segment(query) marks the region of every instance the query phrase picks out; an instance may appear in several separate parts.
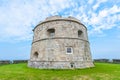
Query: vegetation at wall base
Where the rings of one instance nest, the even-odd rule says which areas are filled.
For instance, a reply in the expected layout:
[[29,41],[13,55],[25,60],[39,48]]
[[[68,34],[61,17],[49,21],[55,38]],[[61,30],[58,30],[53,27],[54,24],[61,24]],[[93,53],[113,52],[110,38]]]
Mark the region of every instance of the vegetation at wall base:
[[70,69],[66,70],[54,69],[36,69],[27,67],[27,64],[26,63],[23,63],[19,64],[12,64],[4,65],[0,66],[0,80],[120,80],[120,64],[116,64],[104,63],[95,63],[95,67],[94,68],[80,69]]

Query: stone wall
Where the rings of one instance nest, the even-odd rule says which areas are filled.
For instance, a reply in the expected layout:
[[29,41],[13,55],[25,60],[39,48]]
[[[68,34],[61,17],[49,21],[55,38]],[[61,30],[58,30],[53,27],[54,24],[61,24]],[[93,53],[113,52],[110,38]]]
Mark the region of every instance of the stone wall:
[[27,60],[13,60],[13,64],[22,63],[27,63],[29,61]]
[[113,59],[113,63],[120,63],[120,59]]
[[[59,60],[66,60],[64,61],[68,60],[68,61],[70,60],[68,59],[73,60],[73,58],[77,60],[81,59],[80,60],[80,61],[83,60],[84,57],[88,58],[88,60],[91,60],[91,56],[88,55],[90,55],[89,52],[90,52],[88,47],[89,43],[83,40],[79,39],[64,39],[58,38],[60,39],[56,38],[58,39],[52,38],[54,39],[48,39],[36,42],[32,45],[32,49],[31,54],[32,52],[31,56],[31,60],[46,60],[50,59]],[[72,47],[73,49],[73,53],[75,54],[66,54],[66,49],[68,47]],[[38,58],[35,57],[34,59],[34,52],[38,52],[39,54]],[[85,46],[86,44],[86,48]],[[72,56],[72,59],[71,58]]]
[[37,26],[34,30],[34,37],[33,42],[37,41],[42,39],[49,38],[48,33],[47,35],[47,30],[53,28],[55,29],[55,37],[67,37],[74,38],[78,38],[78,31],[79,30],[81,30],[83,32],[83,36],[81,37],[79,37],[81,39],[88,40],[87,31],[87,30],[84,25],[77,22],[72,21],[70,20],[71,21],[57,20],[59,21],[55,20],[57,21],[52,21],[48,22],[44,23],[46,22],[40,24],[40,25]]
[[30,61],[28,65],[31,67],[36,68],[41,68],[54,69],[65,69],[78,68],[88,68],[94,65],[93,64],[93,63],[89,62],[91,61],[85,63],[81,61],[76,61],[72,62],[68,61]]
[[[28,63],[28,66],[38,68],[72,68],[70,67],[77,68],[81,68],[92,67],[94,66],[92,62],[91,54],[89,44],[87,33],[87,28],[81,23],[76,19],[71,17],[65,18],[55,16],[53,17],[47,18],[47,19],[36,26],[33,31],[34,31],[34,36],[32,44],[31,53],[30,59]],[[72,50],[72,54],[66,54],[68,46]],[[51,37],[49,34],[50,29],[53,32],[51,32],[52,34],[50,35],[55,35]]]
[[94,62],[109,62],[109,59],[94,59]]
[[12,62],[9,60],[0,60],[0,65],[6,64],[10,64]]

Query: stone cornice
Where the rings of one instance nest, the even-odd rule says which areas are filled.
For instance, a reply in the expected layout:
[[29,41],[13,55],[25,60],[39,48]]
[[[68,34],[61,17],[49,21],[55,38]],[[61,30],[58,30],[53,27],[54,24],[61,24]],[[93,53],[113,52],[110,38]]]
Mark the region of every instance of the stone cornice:
[[77,38],[64,37],[55,37],[53,38],[46,38],[42,39],[32,42],[32,44],[40,41],[53,39],[68,39],[81,40],[89,43],[89,41],[83,39]]
[[63,18],[59,18],[61,19],[58,19],[46,20],[42,22],[41,22],[32,30],[34,31],[39,25],[50,22],[57,21],[70,21],[75,22],[79,24],[84,26],[86,30],[87,30],[86,26],[77,20],[73,19]]

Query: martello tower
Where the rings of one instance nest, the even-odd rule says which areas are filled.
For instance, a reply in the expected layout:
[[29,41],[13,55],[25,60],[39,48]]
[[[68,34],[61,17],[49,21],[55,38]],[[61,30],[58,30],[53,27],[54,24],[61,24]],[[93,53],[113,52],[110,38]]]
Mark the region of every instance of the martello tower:
[[33,30],[34,34],[31,51],[30,59],[28,63],[28,66],[36,68],[50,68],[61,69],[78,68],[83,68],[92,67],[94,66],[92,60],[91,55],[88,38],[87,33],[87,28],[77,19],[73,17],[69,17],[65,18],[58,16],[53,16],[45,19],[46,20],[42,22],[37,25]]

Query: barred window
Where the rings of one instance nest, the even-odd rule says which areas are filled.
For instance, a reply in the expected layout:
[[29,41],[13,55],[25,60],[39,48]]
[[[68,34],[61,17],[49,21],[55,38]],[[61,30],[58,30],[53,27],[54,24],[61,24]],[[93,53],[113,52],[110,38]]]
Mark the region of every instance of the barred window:
[[73,52],[73,51],[72,47],[67,47],[66,50],[66,54],[72,54]]

